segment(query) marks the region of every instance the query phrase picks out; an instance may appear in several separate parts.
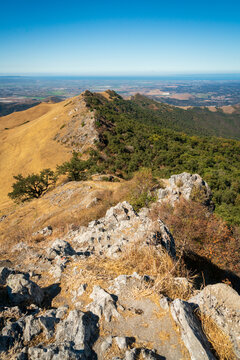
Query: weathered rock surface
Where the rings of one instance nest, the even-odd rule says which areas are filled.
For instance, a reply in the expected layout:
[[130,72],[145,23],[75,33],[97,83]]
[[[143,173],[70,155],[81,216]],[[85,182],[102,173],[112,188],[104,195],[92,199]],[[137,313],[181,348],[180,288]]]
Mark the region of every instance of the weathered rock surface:
[[53,259],[57,256],[61,256],[62,257],[67,256],[71,256],[75,254],[75,251],[67,241],[60,239],[56,239],[52,244],[50,248],[48,249],[47,254],[47,255],[49,259]]
[[174,240],[170,232],[166,226],[162,221],[154,221],[144,214],[144,212],[136,213],[128,202],[124,201],[109,209],[104,217],[96,221],[93,221],[89,223],[88,227],[81,227],[77,231],[72,231],[68,234],[68,238],[72,239],[73,243],[78,251],[90,251],[100,255],[104,254],[106,256],[111,257],[115,257],[119,255],[125,246],[131,242],[141,241],[148,244],[161,245],[166,248],[170,255],[175,258],[176,253]]
[[158,190],[158,201],[161,202],[167,201],[174,206],[175,202],[179,201],[182,198],[188,201],[189,199],[197,197],[205,206],[212,206],[211,198],[212,200],[212,194],[210,188],[206,182],[197,174],[190,174],[185,172],[177,175],[173,175],[169,178],[167,186],[163,189]]
[[93,291],[90,296],[93,300],[93,302],[88,306],[89,310],[100,317],[104,316],[105,320],[109,322],[111,321],[113,316],[119,319],[120,315],[117,310],[117,306],[116,301],[113,297],[112,295],[111,295],[99,286],[95,285],[93,289]]
[[28,278],[30,277],[25,274],[10,274],[7,279],[6,283],[10,300],[13,305],[18,305],[35,304],[41,306],[44,298],[44,293],[42,289],[35,283]]
[[240,297],[235,290],[234,290],[229,286],[220,282],[219,284],[211,285],[206,286],[199,294],[191,298],[188,302],[200,308],[201,312],[206,315],[211,317],[212,319],[223,332],[228,335],[232,343],[235,354],[237,358],[240,358]]
[[199,321],[194,314],[192,309],[190,305],[182,300],[177,299],[172,302],[170,309],[173,318],[180,328],[181,334],[182,339],[190,354],[192,360],[214,360],[215,358],[211,352],[208,342],[205,336],[202,331],[200,322]]

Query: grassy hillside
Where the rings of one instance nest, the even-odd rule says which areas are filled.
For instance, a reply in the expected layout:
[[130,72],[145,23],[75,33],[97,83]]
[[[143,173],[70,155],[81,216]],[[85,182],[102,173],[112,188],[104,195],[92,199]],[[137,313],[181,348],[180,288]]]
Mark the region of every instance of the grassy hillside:
[[221,108],[214,112],[209,110],[208,108],[204,108],[196,107],[185,110],[155,101],[139,94],[137,94],[131,98],[131,103],[135,105],[136,104],[141,107],[146,117],[154,123],[178,131],[183,131],[188,134],[192,135],[211,136],[215,136],[236,139],[240,140],[240,115],[238,111],[231,113],[225,113]]
[[64,106],[65,102],[57,104],[41,104],[35,107],[22,112],[14,113],[0,119],[0,151],[1,155],[0,164],[0,203],[1,207],[11,202],[7,195],[11,188],[13,181],[13,176],[21,173],[24,175],[29,174],[34,172],[38,172],[44,168],[51,168],[55,169],[56,165],[71,157],[71,151],[54,140],[55,135],[59,132],[60,127],[66,122],[68,108]]
[[[162,178],[185,171],[192,173],[199,173],[209,184],[213,191],[213,199],[216,205],[216,211],[231,223],[240,224],[240,141],[214,137],[189,136],[166,128],[166,119],[162,118],[162,123],[154,118],[151,111],[144,109],[134,101],[124,100],[113,92],[109,92],[112,99],[108,100],[100,94],[93,94],[86,91],[85,98],[89,108],[96,111],[96,125],[101,135],[98,150],[92,152],[92,163],[93,171],[110,172],[129,179],[135,171],[142,167],[150,167],[156,175]],[[168,107],[160,104],[163,113],[165,110],[170,118]]]

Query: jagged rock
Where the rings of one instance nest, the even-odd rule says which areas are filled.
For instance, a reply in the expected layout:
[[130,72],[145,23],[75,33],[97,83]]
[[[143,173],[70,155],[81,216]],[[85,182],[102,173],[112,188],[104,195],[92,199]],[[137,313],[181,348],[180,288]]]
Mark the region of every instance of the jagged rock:
[[106,321],[110,322],[113,316],[119,319],[120,315],[117,310],[116,301],[111,295],[99,286],[95,285],[91,294],[90,297],[93,301],[92,303],[88,305],[88,309],[100,317],[103,315],[104,316]]
[[6,282],[7,286],[8,293],[10,300],[13,305],[24,305],[35,304],[41,306],[44,298],[44,293],[42,289],[35,283],[29,279],[29,277],[25,274],[10,274],[8,277]]
[[145,216],[143,211],[139,216],[128,202],[124,201],[109,209],[104,217],[100,219],[89,223],[88,227],[81,227],[75,231],[70,231],[67,236],[67,238],[71,238],[76,247],[80,247],[81,251],[83,246],[86,246],[85,250],[89,250],[89,247],[94,248],[95,254],[103,255],[110,257],[117,257],[124,247],[131,242],[135,242],[139,241],[143,244],[154,245],[161,245],[165,247],[171,256],[175,258],[175,245],[174,240],[167,227],[163,223],[162,221],[153,221],[149,216]]
[[227,285],[222,283],[206,286],[200,293],[188,300],[189,303],[199,307],[202,313],[206,315],[211,317],[216,324],[229,338],[232,343],[235,354],[237,358],[240,358],[240,297],[237,292]]
[[33,233],[32,235],[35,236],[39,235],[43,235],[44,237],[52,235],[53,230],[52,227],[53,226],[46,226],[46,227],[38,231]]
[[169,298],[164,296],[165,297],[163,297],[159,300],[159,304],[163,310],[167,310],[165,311],[169,310],[169,306],[171,301]]
[[77,290],[72,291],[73,297],[73,299],[71,300],[76,301],[76,299],[82,295],[83,295],[87,288],[87,284],[81,284]]
[[53,259],[57,256],[61,256],[62,257],[67,256],[71,256],[75,254],[75,251],[67,241],[60,239],[56,239],[52,244],[50,248],[50,249],[47,250],[47,255],[49,259]]
[[208,185],[197,173],[193,175],[185,172],[177,175],[172,175],[168,181],[169,184],[166,188],[158,190],[158,202],[169,201],[173,205],[182,198],[186,200],[190,200],[193,196],[194,199],[197,195],[200,201],[205,205],[209,206],[213,204],[211,203],[212,195],[211,191]]
[[141,354],[143,358],[143,359],[148,360],[164,360],[165,358],[155,353],[157,352],[147,349],[143,349],[141,350]]
[[71,310],[67,318],[59,323],[56,328],[56,343],[59,344],[65,343],[69,343],[73,344],[74,349],[83,352],[87,357],[91,355],[92,351],[91,346],[95,339],[98,333],[98,329],[97,325],[98,319],[97,317],[90,313],[85,313],[79,310]]
[[102,342],[101,346],[101,350],[104,354],[112,345],[112,340],[113,340],[112,336],[108,336],[108,338],[107,336],[103,342]]
[[23,333],[23,337],[25,342],[28,342],[32,340],[36,335],[40,334],[41,330],[41,327],[37,318],[36,318],[32,315],[25,317],[25,325]]
[[6,284],[6,280],[8,276],[12,273],[13,273],[13,270],[6,267],[0,267],[0,285],[4,285]]
[[[159,240],[160,237],[161,246],[162,245],[174,259],[175,258],[176,258],[175,242],[173,237],[168,228],[161,220],[158,220],[160,227],[160,233],[157,233],[157,237],[159,237],[155,240]],[[157,242],[158,244],[158,241]]]
[[173,318],[179,327],[180,327],[181,335],[183,341],[190,354],[192,360],[214,360],[215,358],[211,352],[208,342],[205,336],[202,331],[200,322],[199,321],[194,314],[192,308],[188,303],[178,299],[177,299],[172,302],[170,307]]
[[128,338],[124,337],[115,337],[115,341],[120,350],[124,350],[127,349],[128,345]]
[[65,345],[56,345],[52,344],[54,345],[44,346],[40,345],[36,347],[30,347],[28,350],[28,359],[35,360],[87,360],[87,358],[83,352],[77,351],[71,349],[71,344]]
[[126,351],[125,356],[125,360],[135,360],[137,359],[138,351],[138,350],[134,348],[130,350],[128,350]]

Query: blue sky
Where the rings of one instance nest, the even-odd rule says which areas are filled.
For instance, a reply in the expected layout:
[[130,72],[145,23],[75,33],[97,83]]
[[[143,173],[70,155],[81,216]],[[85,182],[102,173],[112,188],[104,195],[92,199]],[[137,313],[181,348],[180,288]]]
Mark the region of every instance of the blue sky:
[[42,73],[90,75],[153,75],[173,73],[201,73],[240,72],[240,1],[214,1],[183,1],[153,1],[129,0],[115,1],[75,0],[55,1],[12,0],[12,2],[2,1],[0,9],[0,74],[7,74]]

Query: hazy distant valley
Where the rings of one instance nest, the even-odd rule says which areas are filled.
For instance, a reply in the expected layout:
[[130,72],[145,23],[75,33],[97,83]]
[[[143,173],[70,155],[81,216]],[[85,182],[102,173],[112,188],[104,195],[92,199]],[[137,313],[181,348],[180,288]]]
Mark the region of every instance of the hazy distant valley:
[[[240,79],[236,74],[236,77],[226,76],[219,77],[209,76],[189,76],[145,78],[117,77],[74,77],[54,76],[50,77],[44,76],[40,77],[22,76],[0,76],[0,117],[16,111],[24,110],[41,102],[57,102],[64,99],[75,96],[87,89],[98,92],[104,91],[110,89],[115,91],[125,98],[140,93],[161,102],[181,107],[203,106],[206,107],[223,107],[228,106],[228,108],[223,108],[224,112],[232,112],[235,110],[229,107],[240,103]],[[214,108],[209,109],[214,110]]]

